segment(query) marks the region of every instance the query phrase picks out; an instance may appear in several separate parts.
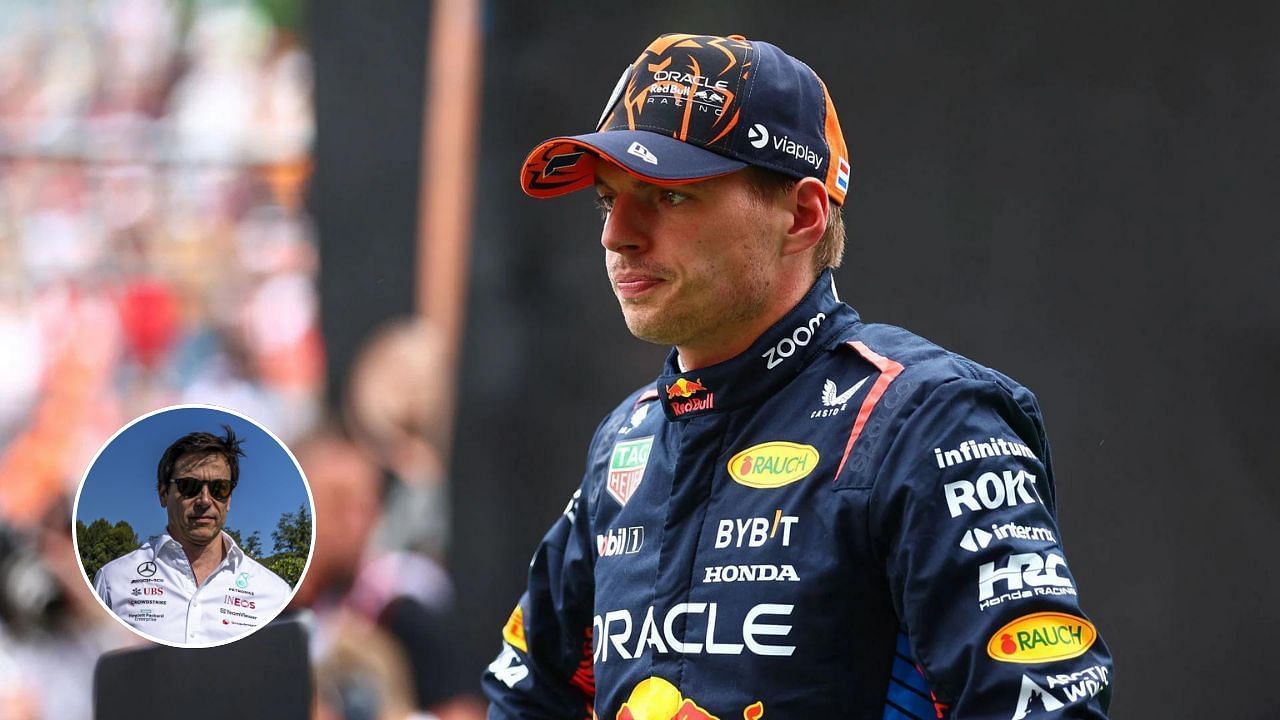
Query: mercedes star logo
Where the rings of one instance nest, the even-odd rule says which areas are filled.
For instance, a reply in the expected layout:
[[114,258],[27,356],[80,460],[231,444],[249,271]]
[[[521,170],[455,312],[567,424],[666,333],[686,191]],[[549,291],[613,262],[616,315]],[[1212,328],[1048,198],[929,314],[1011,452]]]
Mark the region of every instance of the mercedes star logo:
[[150,561],[146,561],[137,566],[137,573],[143,577],[151,577],[156,573],[157,569],[155,562]]

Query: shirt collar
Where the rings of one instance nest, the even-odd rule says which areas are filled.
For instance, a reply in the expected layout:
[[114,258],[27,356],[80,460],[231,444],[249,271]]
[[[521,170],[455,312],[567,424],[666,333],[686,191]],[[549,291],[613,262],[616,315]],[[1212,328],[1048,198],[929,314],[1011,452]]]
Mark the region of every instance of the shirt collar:
[[[146,544],[151,548],[153,561],[163,553],[175,553],[179,556],[185,558],[185,551],[179,542],[174,539],[166,530],[160,534],[149,538]],[[221,537],[226,551],[224,560],[232,571],[237,571],[245,556],[243,552],[235,542],[225,531],[221,531]]]
[[813,286],[793,309],[765,332],[743,353],[718,364],[685,372],[680,371],[677,350],[672,348],[656,387],[668,420],[685,420],[702,415],[731,410],[777,392],[806,366],[814,355],[834,345],[847,327],[859,321],[857,313],[839,300],[831,269],[822,272]]

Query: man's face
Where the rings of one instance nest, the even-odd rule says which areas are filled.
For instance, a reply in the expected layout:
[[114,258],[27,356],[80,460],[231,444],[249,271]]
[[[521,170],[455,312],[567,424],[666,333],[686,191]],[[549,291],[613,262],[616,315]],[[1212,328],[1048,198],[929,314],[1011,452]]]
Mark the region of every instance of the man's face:
[[[218,538],[224,525],[231,498],[219,501],[214,497],[208,484],[200,484],[198,494],[190,498],[184,497],[176,484],[170,483],[160,492],[160,504],[167,509],[169,533],[182,544],[205,545]],[[230,480],[230,468],[225,458],[219,454],[200,456],[182,455],[175,464],[172,479],[191,478],[198,480]]]
[[640,339],[687,348],[711,348],[740,341],[744,334],[764,331],[758,324],[776,293],[774,279],[787,219],[777,206],[756,196],[742,172],[685,185],[667,188],[642,182],[603,160],[597,168],[596,189],[605,218],[601,241],[606,250],[606,269],[630,331]]

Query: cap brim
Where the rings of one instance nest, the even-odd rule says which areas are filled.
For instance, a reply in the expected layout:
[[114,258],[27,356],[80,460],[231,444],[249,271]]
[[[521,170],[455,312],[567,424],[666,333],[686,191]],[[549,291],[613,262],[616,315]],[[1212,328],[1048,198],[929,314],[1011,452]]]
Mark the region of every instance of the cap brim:
[[603,158],[642,181],[663,185],[679,185],[728,174],[745,168],[747,164],[678,140],[668,136],[641,130],[616,130],[552,138],[538,145],[526,158],[521,175],[521,186],[528,195],[538,198],[554,197],[593,186],[598,158]]

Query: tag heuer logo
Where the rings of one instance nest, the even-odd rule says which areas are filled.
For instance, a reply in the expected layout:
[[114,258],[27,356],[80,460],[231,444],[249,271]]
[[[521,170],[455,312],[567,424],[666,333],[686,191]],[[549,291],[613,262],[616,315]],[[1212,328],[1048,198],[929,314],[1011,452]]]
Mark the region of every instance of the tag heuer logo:
[[616,443],[611,458],[607,481],[607,489],[610,495],[624,506],[642,482],[654,436],[647,437]]

